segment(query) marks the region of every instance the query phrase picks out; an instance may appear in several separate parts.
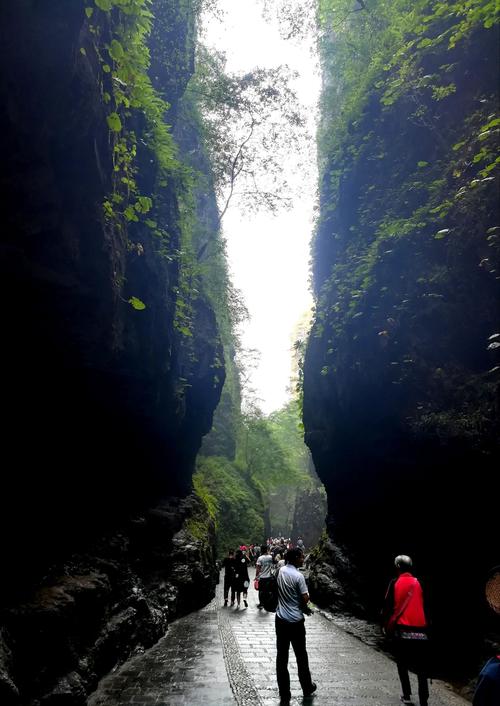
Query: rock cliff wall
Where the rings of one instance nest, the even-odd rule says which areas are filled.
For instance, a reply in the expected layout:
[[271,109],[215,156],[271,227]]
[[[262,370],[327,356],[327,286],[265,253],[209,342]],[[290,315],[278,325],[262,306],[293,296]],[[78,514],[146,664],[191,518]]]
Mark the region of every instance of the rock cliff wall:
[[[358,111],[345,123],[334,113],[345,98],[348,65],[344,64],[344,86],[335,72],[341,51],[351,51],[339,34],[323,50],[325,76],[323,101],[321,215],[313,247],[317,310],[305,360],[304,383],[304,425],[317,472],[328,491],[329,535],[311,573],[312,594],[324,603],[377,615],[396,554],[411,554],[428,593],[437,639],[446,641],[448,655],[459,673],[481,636],[496,629],[483,598],[485,575],[498,560],[495,524],[498,516],[499,414],[500,288],[498,185],[498,32],[486,21],[467,31],[455,45],[449,37],[459,36],[451,6],[438,3],[422,12],[426,18],[396,45],[378,68],[367,65],[351,82],[370,79]],[[361,13],[350,19],[347,40],[358,47],[357,61],[369,42],[368,25],[381,54],[389,35],[383,34],[382,5],[377,3],[371,15]],[[397,24],[400,2],[387,22]],[[345,124],[344,133],[334,133],[338,124]]]
[[[214,583],[210,522],[195,502],[175,500],[190,493],[193,465],[203,435],[209,431],[224,380],[223,354],[214,312],[195,268],[196,237],[188,232],[208,208],[203,238],[217,237],[214,194],[189,191],[183,171],[183,156],[152,116],[163,111],[155,96],[162,94],[171,102],[165,119],[174,127],[194,64],[196,3],[154,2],[151,28],[142,2],[38,2],[27,0],[0,8],[0,129],[3,147],[0,174],[3,208],[0,266],[6,298],[1,356],[4,412],[0,523],[3,538],[2,629],[0,684],[2,703],[81,703],[97,677],[138,644],[148,644],[163,633],[168,619],[208,598]],[[201,523],[206,527],[205,540],[189,533]],[[192,594],[188,582],[199,577],[197,595]]]
[[[214,527],[201,503],[191,495],[185,500],[171,499],[134,514],[83,547],[81,551],[70,553],[62,560],[51,564],[42,580],[35,585],[27,583],[14,602],[4,606],[2,619],[0,689],[2,704],[87,704],[87,694],[95,689],[99,679],[121,661],[149,647],[164,635],[171,620],[205,604],[217,580],[214,557]],[[193,531],[193,515],[198,528],[203,526],[203,535]]]

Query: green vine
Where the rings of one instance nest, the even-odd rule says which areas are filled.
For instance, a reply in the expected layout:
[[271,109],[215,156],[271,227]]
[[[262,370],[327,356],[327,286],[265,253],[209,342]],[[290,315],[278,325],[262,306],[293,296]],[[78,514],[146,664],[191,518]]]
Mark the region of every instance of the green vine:
[[[350,2],[342,0],[320,0],[320,24],[325,31],[322,49],[323,68],[330,80],[325,81],[319,151],[323,158],[323,189],[321,215],[314,246],[319,254],[323,248],[332,253],[330,272],[322,266],[316,282],[318,297],[313,336],[324,339],[324,356],[317,371],[326,379],[345,369],[348,349],[352,355],[349,364],[356,373],[375,350],[390,365],[394,385],[403,383],[416,363],[415,349],[402,343],[402,329],[415,313],[442,316],[449,310],[453,286],[465,298],[466,276],[477,276],[466,269],[466,260],[478,255],[478,271],[491,281],[498,279],[498,223],[492,206],[500,162],[498,147],[500,124],[496,94],[489,78],[471,83],[470,66],[486,57],[499,16],[499,3],[482,0],[459,2],[397,0],[389,5],[376,0],[355,13]],[[465,280],[451,276],[447,263],[452,261]],[[346,205],[345,194],[355,194],[356,201]]]
[[[93,39],[93,48],[101,69],[101,96],[107,111],[106,119],[112,150],[112,189],[103,203],[103,214],[107,227],[121,234],[126,240],[128,247],[134,247],[128,240],[128,226],[133,223],[141,222],[156,235],[168,242],[168,234],[157,226],[157,221],[150,216],[155,207],[155,194],[141,194],[138,185],[138,139],[135,126],[145,124],[140,133],[140,140],[153,155],[160,172],[158,183],[161,188],[167,186],[167,178],[180,169],[175,143],[164,117],[170,105],[157,94],[148,75],[150,55],[147,43],[152,27],[151,0],[95,0],[85,8],[89,31]],[[140,300],[133,296],[133,308],[145,308],[136,305]]]

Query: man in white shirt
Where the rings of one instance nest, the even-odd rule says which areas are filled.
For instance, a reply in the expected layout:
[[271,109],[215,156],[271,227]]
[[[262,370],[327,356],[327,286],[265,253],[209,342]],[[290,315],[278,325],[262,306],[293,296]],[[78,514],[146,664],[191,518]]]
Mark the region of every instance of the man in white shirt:
[[278,685],[282,704],[289,704],[291,697],[288,667],[289,649],[291,643],[296,657],[299,679],[304,696],[311,696],[316,690],[316,684],[312,682],[309,667],[306,646],[306,638],[304,612],[309,613],[307,606],[309,599],[308,589],[304,577],[298,569],[303,563],[304,559],[302,551],[295,547],[286,553],[286,565],[280,569],[277,580],[278,586],[278,606],[276,612],[275,626],[277,639],[277,649],[276,668]]

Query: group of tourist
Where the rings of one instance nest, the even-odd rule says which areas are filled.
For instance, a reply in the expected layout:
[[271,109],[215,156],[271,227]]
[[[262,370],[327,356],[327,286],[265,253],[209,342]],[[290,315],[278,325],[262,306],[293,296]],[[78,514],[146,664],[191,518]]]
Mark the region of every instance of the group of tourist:
[[[274,560],[278,561],[283,558],[286,551],[296,546],[305,552],[305,547],[304,542],[301,536],[298,537],[296,544],[289,538],[279,535],[276,537],[268,537],[266,544]],[[256,543],[247,545],[243,544],[239,545],[239,549],[247,560],[250,566],[255,566],[262,550],[260,544]],[[234,550],[233,555],[234,558]]]
[[277,561],[284,559],[285,553],[290,549],[297,547],[305,554],[305,547],[304,542],[301,536],[298,537],[295,545],[290,538],[284,538],[281,534],[277,537],[269,537],[267,541],[267,545],[274,560]]
[[[236,606],[240,607],[242,600],[245,608],[248,608],[248,589],[250,585],[250,580],[248,570],[249,566],[256,566],[256,578],[260,583],[258,609],[262,608],[262,596],[266,586],[266,580],[285,564],[284,556],[287,551],[291,550],[294,546],[290,538],[285,540],[282,536],[275,538],[270,538],[266,545],[251,544],[247,546],[242,544],[235,550],[229,550],[222,563],[224,570],[224,606],[227,607],[230,600],[230,607]],[[297,546],[303,553],[305,544],[300,536],[297,540]]]
[[[277,590],[277,599],[275,624],[277,652],[276,661],[277,681],[282,704],[289,704],[291,697],[288,667],[289,651],[291,644],[296,657],[299,680],[304,696],[312,696],[317,688],[311,677],[306,646],[305,616],[310,614],[309,595],[305,579],[299,569],[304,563],[304,552],[300,546],[283,548],[280,537],[278,542],[261,546],[256,562],[256,577],[259,593],[259,610],[263,607],[263,597],[266,593],[268,583],[276,578]],[[409,669],[416,673],[418,681],[418,693],[420,706],[428,706],[429,643],[428,622],[425,612],[422,587],[419,581],[412,573],[412,559],[406,555],[398,555],[394,561],[397,577],[391,581],[386,593],[382,614],[383,630],[392,643],[402,690],[401,703],[412,705]],[[241,594],[247,608],[247,592],[250,582],[248,571],[249,561],[242,546],[235,552],[230,551],[224,561],[224,606],[228,605],[228,595],[231,590],[231,606],[236,598],[239,607]],[[488,662],[480,675],[474,699],[474,706],[500,706],[500,654]],[[280,551],[285,551],[282,559]]]

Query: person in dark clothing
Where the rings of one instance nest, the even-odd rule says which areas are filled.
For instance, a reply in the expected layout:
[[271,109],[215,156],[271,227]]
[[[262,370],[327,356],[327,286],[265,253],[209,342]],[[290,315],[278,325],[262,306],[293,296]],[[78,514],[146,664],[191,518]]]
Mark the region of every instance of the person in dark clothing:
[[483,668],[480,674],[474,695],[473,702],[473,706],[498,706],[500,703],[500,654],[490,659]]
[[304,576],[297,570],[304,562],[303,552],[296,548],[288,551],[286,555],[286,564],[279,572],[277,581],[278,585],[278,606],[276,612],[275,626],[277,641],[277,650],[276,667],[278,686],[282,704],[289,704],[291,698],[290,685],[290,678],[288,669],[289,649],[291,643],[296,657],[299,680],[305,697],[310,696],[316,691],[316,684],[312,682],[308,661],[304,615],[312,612],[308,609],[309,595]]
[[229,550],[227,556],[223,559],[224,577],[224,606],[227,606],[228,602],[229,591],[231,590],[231,606],[233,606],[235,601],[235,575],[234,552],[233,550]]
[[235,570],[235,586],[237,606],[240,607],[241,594],[243,594],[243,600],[245,607],[248,607],[247,598],[248,589],[250,581],[248,571],[249,562],[241,549],[238,549],[235,554],[234,562]]
[[[476,687],[473,700],[473,706],[500,706],[500,653],[490,659],[485,665],[480,673]],[[500,616],[500,566],[496,566],[491,570],[485,587],[486,599],[493,612]]]
[[400,700],[405,704],[412,704],[409,674],[409,668],[417,674],[420,706],[427,706],[429,695],[427,676],[428,648],[427,621],[424,610],[423,594],[420,582],[408,571],[412,566],[412,559],[405,555],[398,555],[395,560],[395,566],[399,576],[389,584],[384,603],[383,616],[384,630],[387,636],[394,639],[394,649],[398,671],[403,693]]

